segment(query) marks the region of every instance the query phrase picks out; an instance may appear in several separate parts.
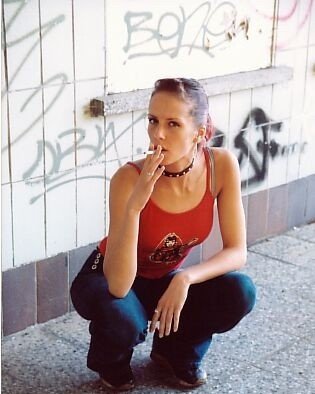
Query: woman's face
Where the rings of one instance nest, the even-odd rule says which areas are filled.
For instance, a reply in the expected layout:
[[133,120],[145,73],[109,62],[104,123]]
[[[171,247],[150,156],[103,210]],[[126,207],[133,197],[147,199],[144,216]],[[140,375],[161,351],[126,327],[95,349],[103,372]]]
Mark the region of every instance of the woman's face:
[[152,97],[149,105],[148,122],[148,132],[150,140],[154,147],[161,145],[164,156],[163,164],[166,165],[178,162],[182,159],[187,163],[187,157],[190,161],[193,150],[196,145],[196,137],[198,133],[198,129],[190,113],[191,109],[191,105],[178,98],[176,95],[166,92],[158,92]]

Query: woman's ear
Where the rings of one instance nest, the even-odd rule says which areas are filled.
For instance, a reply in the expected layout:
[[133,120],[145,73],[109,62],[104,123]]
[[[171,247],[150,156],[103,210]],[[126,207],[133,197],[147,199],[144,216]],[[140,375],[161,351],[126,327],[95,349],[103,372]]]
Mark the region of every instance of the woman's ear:
[[205,127],[204,125],[200,127],[198,131],[198,136],[197,138],[199,143],[204,137],[205,139],[206,133],[206,125]]
[[196,133],[194,138],[194,142],[199,143],[201,142],[204,137],[205,139],[206,133],[206,126],[201,126]]

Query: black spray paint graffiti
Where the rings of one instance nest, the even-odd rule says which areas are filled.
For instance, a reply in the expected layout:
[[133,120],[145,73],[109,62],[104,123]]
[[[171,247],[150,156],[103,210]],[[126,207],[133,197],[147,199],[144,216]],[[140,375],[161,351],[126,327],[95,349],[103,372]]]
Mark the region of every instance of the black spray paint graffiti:
[[[266,178],[268,170],[268,162],[269,158],[273,159],[279,156],[285,156],[291,154],[298,153],[298,148],[302,154],[307,144],[306,141],[300,144],[296,142],[288,145],[281,145],[273,138],[273,133],[279,133],[282,129],[282,122],[275,122],[271,120],[261,108],[253,108],[246,118],[239,132],[234,139],[234,146],[237,150],[239,166],[241,167],[246,164],[248,159],[250,166],[253,171],[253,175],[243,180],[242,181],[242,188],[250,185],[261,182]],[[224,146],[224,134],[220,131],[216,129],[216,135],[213,146]],[[250,138],[249,134],[249,130],[255,134],[255,138]]]
[[[128,11],[124,16],[127,32],[127,41],[123,49],[128,55],[127,60],[139,57],[150,56],[168,55],[171,58],[177,57],[181,49],[187,48],[189,56],[193,50],[200,50],[211,57],[215,57],[214,53],[215,49],[222,49],[222,45],[230,41],[239,34],[243,34],[248,40],[248,19],[244,19],[236,23],[237,13],[236,5],[229,1],[215,2],[207,1],[197,6],[188,16],[182,6],[179,7],[179,14],[172,12],[166,12],[161,15],[157,22],[156,26],[153,26],[153,12],[134,12]],[[156,49],[148,51],[146,48],[148,44],[155,45]],[[140,47],[144,47],[143,51]],[[196,26],[198,27],[197,33]]]
[[[249,161],[250,166],[253,171],[254,175],[242,181],[242,187],[244,187],[261,182],[266,178],[268,171],[268,160],[281,156],[298,153],[298,147],[303,154],[307,142],[301,144],[295,143],[288,145],[281,145],[274,139],[270,139],[274,133],[279,133],[282,129],[282,123],[272,121],[261,108],[254,108],[246,118],[240,131],[234,139],[234,144],[239,163],[241,167]],[[110,177],[96,176],[77,177],[76,172],[79,166],[68,172],[60,172],[61,163],[66,157],[74,152],[74,147],[62,148],[61,145],[64,138],[68,137],[73,133],[72,129],[59,134],[59,140],[54,146],[50,143],[45,143],[43,147],[41,146],[42,142],[38,142],[39,146],[38,155],[34,163],[24,174],[25,178],[31,177],[42,158],[43,149],[46,149],[46,155],[50,154],[52,165],[50,170],[46,175],[45,181],[47,186],[46,193],[62,186],[67,183],[89,179],[109,180]],[[119,154],[117,143],[127,133],[131,133],[134,126],[145,119],[146,114],[145,112],[140,115],[129,125],[119,133],[116,133],[115,124],[110,121],[103,137],[101,128],[96,126],[95,144],[84,144],[85,135],[85,131],[81,129],[76,131],[80,136],[76,149],[79,151],[90,151],[90,158],[82,166],[92,165],[96,163],[104,163],[104,153],[111,149],[115,149],[116,157],[119,158]],[[224,146],[225,142],[225,134],[216,128],[216,134],[213,140],[212,146]],[[250,126],[254,127],[252,131],[256,134],[255,145],[248,136]],[[42,180],[26,179],[25,182],[30,185],[36,182],[42,182]],[[112,142],[105,147],[105,137],[111,135]],[[44,195],[40,194],[31,199],[30,204],[35,202]],[[62,180],[72,172],[74,175],[72,179]],[[118,163],[120,166],[123,162],[118,159]]]
[[[148,41],[154,40],[158,42],[160,51],[151,55],[159,55],[164,53],[172,57],[177,56],[181,48],[189,48],[189,53],[195,49],[206,51],[209,55],[213,55],[210,49],[220,45],[228,39],[228,33],[233,36],[242,31],[246,32],[246,23],[235,26],[235,6],[229,2],[223,2],[212,10],[211,2],[204,2],[186,17],[184,9],[180,8],[181,14],[181,19],[173,14],[167,13],[163,14],[156,29],[144,27],[144,22],[152,18],[151,13],[127,13],[125,18],[128,28],[128,40],[124,50],[128,52]],[[130,133],[134,125],[143,120],[145,113],[143,113],[117,135],[113,121],[108,124],[104,136],[101,128],[95,124],[95,143],[85,144],[86,131],[78,128],[66,130],[58,134],[58,142],[37,141],[37,155],[33,163],[23,174],[23,178],[29,186],[39,181],[31,177],[38,168],[45,154],[50,159],[51,165],[50,169],[45,169],[45,179],[40,178],[40,182],[45,182],[45,193],[60,187],[66,183],[95,178],[105,181],[103,176],[97,176],[77,177],[78,167],[65,172],[61,171],[63,161],[75,152],[81,151],[90,152],[89,158],[82,166],[92,165],[96,162],[102,162],[105,152],[112,148],[114,149],[119,165],[121,165],[117,143],[126,133]],[[274,158],[278,155],[294,153],[299,149],[298,143],[287,146],[281,146],[274,140],[268,141],[268,128],[276,132],[281,131],[281,123],[271,122],[262,109],[256,108],[248,115],[241,130],[234,141],[238,154],[238,159],[242,167],[247,157],[254,172],[253,176],[243,181],[243,186],[261,181],[266,178],[268,157]],[[60,73],[43,82],[41,86],[33,90],[22,106],[20,110],[24,111],[35,95],[40,94],[45,85],[55,82],[57,86],[56,93],[49,103],[45,103],[43,111],[11,142],[11,148],[19,141],[24,138],[51,108],[62,94],[68,80],[67,75]],[[23,43],[26,38],[34,37],[34,41],[31,45],[27,53],[7,82],[8,90],[26,61],[40,43],[40,35],[42,39],[59,23],[66,19],[62,14],[45,24],[25,34],[12,42],[3,43],[6,60],[6,48]],[[5,25],[5,32],[13,28],[14,22],[27,4],[25,0],[5,0],[4,4],[14,2],[19,5],[15,13]],[[185,42],[184,34],[193,18],[200,18],[200,27],[192,42]],[[255,123],[257,132],[261,132],[261,137],[253,147],[247,139],[246,129],[250,122]],[[211,20],[220,13],[225,14],[229,16],[222,30],[210,30]],[[164,36],[160,34],[169,17],[178,23],[174,34]],[[148,38],[144,41],[134,42],[137,33],[144,33],[148,34]],[[218,146],[224,145],[224,134],[221,132],[221,136],[214,139],[214,144]],[[166,48],[162,46],[175,37],[176,41],[176,46]],[[129,58],[151,54],[138,52],[129,55]],[[105,137],[111,135],[112,142],[105,147]],[[30,203],[34,203],[45,194],[41,194],[32,198]],[[211,44],[211,35],[219,40],[215,45]],[[73,179],[65,179],[69,172],[74,174]],[[306,143],[300,145],[300,152],[304,150]],[[2,151],[7,150],[9,146],[5,146]],[[75,144],[69,143],[70,138]],[[5,34],[3,36],[5,42]]]

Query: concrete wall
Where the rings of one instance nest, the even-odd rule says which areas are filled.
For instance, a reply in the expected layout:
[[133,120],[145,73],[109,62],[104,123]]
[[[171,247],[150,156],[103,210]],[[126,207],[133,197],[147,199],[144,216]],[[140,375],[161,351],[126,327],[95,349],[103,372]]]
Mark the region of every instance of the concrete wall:
[[[315,190],[315,8],[312,0],[255,2],[251,1],[188,1],[158,2],[111,0],[94,0],[92,4],[83,0],[47,0],[3,1],[2,96],[2,224],[3,314],[3,332],[8,334],[67,312],[72,307],[68,296],[69,284],[91,248],[105,235],[108,227],[108,187],[110,178],[120,165],[139,156],[148,146],[144,119],[150,89],[155,79],[171,75],[199,78],[208,92],[212,117],[216,128],[216,136],[211,143],[217,146],[226,146],[236,154],[240,164],[249,243],[315,219],[315,207],[311,197]],[[211,238],[190,257],[189,264],[209,255],[221,244],[216,230]],[[93,97],[105,102],[105,112],[95,116],[95,109],[88,107]]]

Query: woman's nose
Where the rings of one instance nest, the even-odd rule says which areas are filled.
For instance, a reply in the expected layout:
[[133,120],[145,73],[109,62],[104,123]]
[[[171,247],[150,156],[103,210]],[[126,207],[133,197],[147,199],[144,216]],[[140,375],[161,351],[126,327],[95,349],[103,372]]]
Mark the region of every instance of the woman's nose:
[[160,140],[165,138],[165,132],[164,127],[160,124],[158,124],[155,129],[154,132],[155,139],[156,138]]

